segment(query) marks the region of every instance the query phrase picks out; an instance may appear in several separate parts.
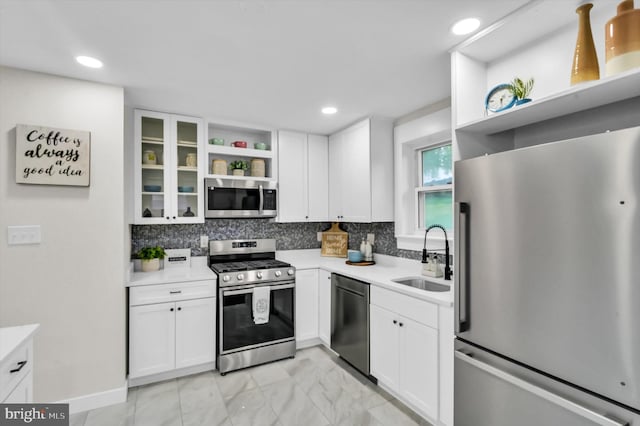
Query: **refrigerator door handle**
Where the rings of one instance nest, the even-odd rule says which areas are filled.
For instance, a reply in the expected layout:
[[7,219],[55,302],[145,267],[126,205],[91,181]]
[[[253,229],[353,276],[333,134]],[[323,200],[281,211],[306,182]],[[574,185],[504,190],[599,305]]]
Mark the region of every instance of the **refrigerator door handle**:
[[454,275],[455,295],[455,315],[456,319],[455,332],[460,333],[469,329],[467,296],[468,286],[467,270],[468,260],[467,252],[468,250],[468,219],[469,207],[467,203],[457,202],[455,205],[455,214],[456,220],[455,231],[455,244],[454,248],[455,252],[454,259],[457,259],[456,272]]
[[521,379],[506,372],[476,359],[471,356],[456,349],[455,357],[462,361],[471,365],[479,369],[527,392],[535,395],[551,403],[570,411],[583,418],[602,426],[625,426],[629,423],[623,423],[613,420],[587,408]]

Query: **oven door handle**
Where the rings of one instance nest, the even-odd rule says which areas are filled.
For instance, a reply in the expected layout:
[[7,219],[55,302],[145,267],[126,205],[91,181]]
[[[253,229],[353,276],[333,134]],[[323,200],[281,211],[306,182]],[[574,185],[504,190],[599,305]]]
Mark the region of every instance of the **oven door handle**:
[[[222,293],[223,297],[228,296],[253,293],[253,288],[260,287],[256,285],[250,287],[239,290],[223,290]],[[287,284],[281,285],[271,286],[271,290],[274,291],[281,290],[289,288],[294,288],[295,284],[291,283],[292,284]]]

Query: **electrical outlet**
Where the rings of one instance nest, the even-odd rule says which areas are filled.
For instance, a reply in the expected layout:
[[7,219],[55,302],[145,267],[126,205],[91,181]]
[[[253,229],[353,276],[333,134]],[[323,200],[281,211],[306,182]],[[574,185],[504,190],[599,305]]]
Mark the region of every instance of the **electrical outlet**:
[[375,234],[371,233],[368,233],[367,236],[367,241],[372,245],[374,244],[375,238]]
[[317,232],[317,240],[318,242],[322,242],[322,232]]
[[207,235],[201,235],[200,238],[200,248],[208,248],[208,242],[209,240]]
[[41,232],[40,225],[29,225],[25,226],[8,226],[8,245],[37,244],[41,243]]

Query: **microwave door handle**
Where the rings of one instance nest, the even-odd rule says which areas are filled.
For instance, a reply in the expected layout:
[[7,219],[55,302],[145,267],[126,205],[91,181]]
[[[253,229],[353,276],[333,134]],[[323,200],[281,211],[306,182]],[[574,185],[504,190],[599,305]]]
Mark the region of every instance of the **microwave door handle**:
[[262,213],[264,209],[264,195],[263,186],[261,185],[259,185],[259,212]]

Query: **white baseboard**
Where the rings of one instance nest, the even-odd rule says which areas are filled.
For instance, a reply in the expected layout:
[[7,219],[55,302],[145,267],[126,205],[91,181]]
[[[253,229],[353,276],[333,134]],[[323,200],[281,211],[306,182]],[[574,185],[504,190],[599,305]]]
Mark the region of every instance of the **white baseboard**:
[[318,338],[310,338],[312,339],[298,340],[296,342],[296,350],[307,348],[319,345],[324,343]]
[[126,402],[128,389],[127,382],[126,379],[122,387],[116,388],[101,392],[81,396],[60,401],[57,402],[69,404],[69,413],[72,414],[86,411],[111,405]]
[[129,387],[133,387],[180,377],[200,373],[207,371],[211,371],[216,369],[215,361],[203,364],[189,367],[187,367],[168,371],[151,375],[139,377],[133,377],[129,376]]

